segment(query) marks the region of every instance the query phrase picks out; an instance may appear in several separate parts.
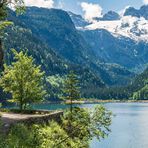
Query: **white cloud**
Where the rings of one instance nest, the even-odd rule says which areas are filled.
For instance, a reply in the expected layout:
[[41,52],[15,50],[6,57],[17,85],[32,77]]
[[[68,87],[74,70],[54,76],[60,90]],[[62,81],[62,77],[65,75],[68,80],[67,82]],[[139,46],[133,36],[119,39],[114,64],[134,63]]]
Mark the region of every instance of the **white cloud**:
[[54,1],[52,0],[25,0],[25,5],[28,6],[35,6],[39,7],[52,8],[54,4]]
[[144,4],[148,4],[148,0],[143,0],[143,2]]
[[65,8],[64,7],[64,2],[65,1],[61,0],[58,2],[58,6],[57,7],[61,9]]
[[98,4],[96,4],[83,2],[81,4],[82,9],[84,12],[85,13],[84,16],[85,19],[91,22],[93,21],[93,18],[97,17],[101,17],[102,15],[102,9],[100,5]]

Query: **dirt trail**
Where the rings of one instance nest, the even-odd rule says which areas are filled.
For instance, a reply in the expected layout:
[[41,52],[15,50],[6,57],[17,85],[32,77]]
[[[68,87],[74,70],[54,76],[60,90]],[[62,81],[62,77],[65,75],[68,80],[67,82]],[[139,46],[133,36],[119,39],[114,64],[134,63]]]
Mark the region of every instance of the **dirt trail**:
[[4,124],[9,124],[17,122],[22,120],[26,120],[30,118],[39,117],[48,116],[46,115],[37,115],[23,114],[9,113],[0,113],[2,115],[1,119]]
[[2,126],[2,131],[5,133],[7,133],[12,125],[19,123],[24,123],[24,122],[29,124],[38,123],[47,123],[52,120],[54,120],[58,122],[62,119],[60,119],[61,115],[63,115],[63,111],[56,111],[51,113],[45,114],[24,114],[10,113],[6,113],[0,112],[1,116]]

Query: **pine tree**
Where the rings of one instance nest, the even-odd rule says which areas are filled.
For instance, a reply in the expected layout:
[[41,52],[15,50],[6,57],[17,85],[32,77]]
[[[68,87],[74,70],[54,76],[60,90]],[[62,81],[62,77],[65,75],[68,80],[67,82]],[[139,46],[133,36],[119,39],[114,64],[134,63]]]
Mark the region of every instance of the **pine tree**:
[[79,82],[77,76],[74,72],[75,71],[70,71],[70,72],[67,77],[65,81],[64,94],[64,96],[65,94],[64,99],[70,101],[70,110],[72,114],[72,110],[73,106],[72,105],[74,100],[76,100],[80,99],[80,91]]
[[0,81],[0,85],[1,85],[4,91],[12,94],[12,99],[11,101],[18,103],[21,111],[26,108],[27,105],[34,102],[38,102],[42,100],[45,94],[45,91],[43,87],[43,81],[44,72],[41,72],[40,66],[36,66],[32,57],[31,56],[27,56],[27,53],[24,54],[22,51],[19,53],[15,50],[13,50],[13,52],[15,56],[14,58],[16,62],[13,62],[11,66],[4,65],[5,69],[3,73],[2,77]]

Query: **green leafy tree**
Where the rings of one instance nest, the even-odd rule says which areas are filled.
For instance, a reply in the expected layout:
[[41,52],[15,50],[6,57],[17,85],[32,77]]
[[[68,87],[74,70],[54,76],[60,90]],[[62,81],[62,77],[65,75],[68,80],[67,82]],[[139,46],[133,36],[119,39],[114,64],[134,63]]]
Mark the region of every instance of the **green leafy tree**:
[[17,14],[19,14],[23,12],[24,12],[25,8],[24,0],[0,0],[0,22],[5,21],[5,20],[7,16],[8,11],[8,7],[13,8],[15,10]]
[[23,53],[22,50],[19,54],[16,50],[13,50],[14,56],[15,54],[14,58],[16,62],[13,62],[11,66],[4,65],[5,67],[2,77],[0,81],[0,84],[4,90],[4,91],[12,94],[12,101],[18,103],[20,107],[20,110],[26,109],[27,105],[31,103],[41,101],[46,93],[43,87],[43,81],[44,72],[41,72],[41,70],[40,66],[36,66],[34,63],[34,59],[30,56],[27,56],[27,53]]
[[3,37],[2,31],[8,26],[12,24],[12,22],[6,21],[7,14],[8,10],[8,7],[11,7],[16,10],[17,14],[24,12],[25,8],[24,1],[22,0],[0,0],[0,69],[4,68],[3,67],[3,62],[4,54],[2,46],[2,35]]
[[82,146],[87,148],[88,146],[88,144],[90,136],[90,131],[88,130],[90,122],[90,118],[88,110],[87,110],[83,108],[77,108],[79,107],[75,108],[77,107],[73,108],[73,115],[71,119],[71,112],[68,110],[65,111],[63,116],[62,119],[62,128],[67,132],[68,136],[68,137],[67,139],[66,139],[64,140],[68,140],[68,138],[70,138],[75,139],[81,139],[81,144]]
[[[76,139],[81,139],[81,143],[85,148],[89,147],[89,141],[94,137],[95,137],[99,140],[101,140],[101,138],[104,138],[109,134],[110,130],[109,126],[111,125],[112,119],[112,113],[109,111],[104,107],[100,105],[98,105],[92,110],[87,109],[83,108],[73,108],[73,117],[71,121],[71,113],[72,112],[68,111],[65,112],[63,117],[62,118],[62,126],[69,136],[69,138]],[[69,119],[71,122],[71,128],[69,128]]]
[[99,141],[101,137],[102,138],[106,138],[104,137],[108,136],[109,132],[111,132],[110,128],[109,128],[112,122],[112,116],[113,116],[111,111],[107,110],[104,106],[100,105],[97,105],[92,112],[92,109],[90,112],[90,128],[89,128],[91,135],[91,137],[96,137]]
[[70,72],[67,77],[65,81],[65,85],[64,89],[63,93],[64,91],[64,99],[70,101],[70,110],[72,114],[72,110],[73,106],[72,107],[73,102],[72,101],[80,99],[80,91],[79,82],[77,76],[74,72],[75,71],[70,71]]

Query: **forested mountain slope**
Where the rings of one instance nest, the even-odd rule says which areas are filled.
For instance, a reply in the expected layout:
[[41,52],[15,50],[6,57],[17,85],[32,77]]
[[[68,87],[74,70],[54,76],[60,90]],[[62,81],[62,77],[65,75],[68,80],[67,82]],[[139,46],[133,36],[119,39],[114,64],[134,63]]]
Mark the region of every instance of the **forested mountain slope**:
[[[52,48],[55,53],[59,56],[63,58],[65,61],[73,64],[77,64],[81,67],[87,68],[98,77],[99,77],[108,85],[124,85],[128,83],[130,79],[133,75],[134,74],[130,72],[125,68],[116,64],[112,64],[104,63],[104,61],[102,61],[101,56],[99,59],[89,44],[76,29],[68,13],[62,10],[54,9],[48,9],[32,7],[27,8],[27,9],[25,14],[20,16],[16,16],[14,12],[10,11],[8,19],[13,21],[16,26],[21,26],[19,27],[24,28],[30,31],[32,35],[45,45],[49,48]],[[121,72],[116,72],[119,71]],[[123,81],[120,80],[122,79]]]
[[97,88],[93,87],[89,92],[88,89],[84,89],[83,93],[84,93],[83,95],[87,97],[91,96],[92,98],[109,99],[125,100],[132,99],[147,99],[148,95],[148,67],[144,72],[140,74],[135,78],[133,78],[132,82],[126,86],[122,87],[115,87],[101,88]]
[[[14,25],[8,28],[5,32],[4,42],[5,54],[5,59],[6,63],[10,64],[13,59],[11,48],[14,48],[18,50],[28,50],[28,54],[33,56],[35,58],[35,62],[42,67],[46,74],[47,85],[48,91],[52,92],[52,94],[59,93],[60,89],[58,88],[53,88],[51,83],[48,84],[49,80],[54,81],[61,81],[70,70],[75,70],[78,75],[80,79],[81,87],[83,91],[83,96],[92,97],[98,97],[99,90],[100,88],[103,90],[100,94],[106,92],[105,97],[108,96],[108,90],[114,90],[114,88],[109,88],[109,86],[117,86],[117,90],[122,88],[118,86],[120,86],[128,84],[135,75],[134,73],[130,72],[127,68],[123,67],[121,63],[116,62],[112,61],[107,61],[103,59],[104,53],[100,54],[95,52],[95,47],[92,48],[92,43],[87,41],[86,33],[84,37],[83,33],[78,31],[75,26],[67,12],[62,10],[54,9],[49,9],[33,7],[27,7],[25,14],[18,16],[11,10],[9,10],[8,20],[13,21]],[[94,38],[94,42],[101,45],[106,46],[110,49],[110,45],[115,41],[110,38],[111,34],[104,30],[99,30],[103,32],[101,37]],[[123,56],[122,51],[118,51],[121,55],[116,54],[117,58],[113,56],[111,57],[117,60],[121,56],[123,58],[123,62],[127,62],[132,65],[132,61],[133,60],[129,61]],[[108,44],[104,43],[103,37],[107,35],[108,40]],[[122,92],[118,90],[118,94],[122,97]],[[93,37],[88,34],[89,38],[93,39]],[[81,19],[81,17],[77,15],[77,19]],[[126,46],[125,43],[121,43],[122,46]],[[111,96],[115,96],[113,92]],[[114,55],[114,52],[109,53]],[[105,87],[110,89],[104,89]],[[128,94],[124,94],[125,96]],[[116,96],[119,97],[119,95]]]

